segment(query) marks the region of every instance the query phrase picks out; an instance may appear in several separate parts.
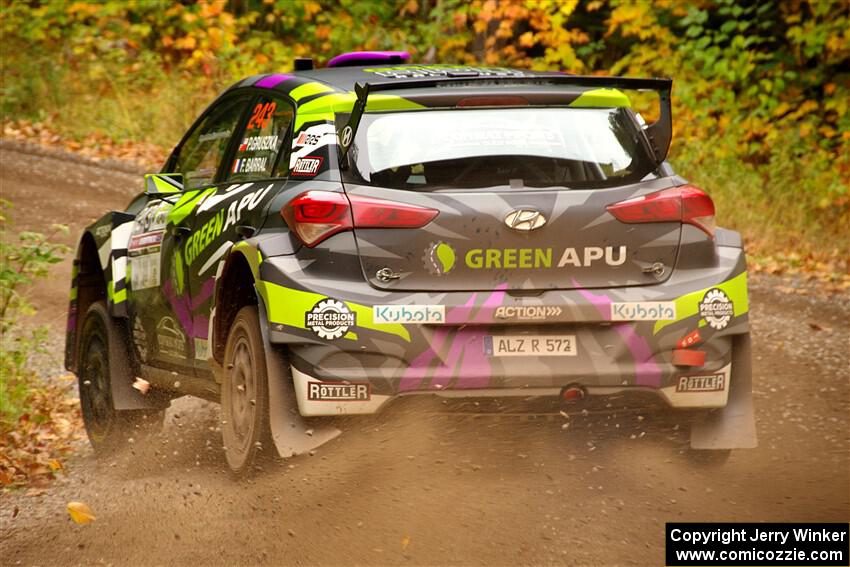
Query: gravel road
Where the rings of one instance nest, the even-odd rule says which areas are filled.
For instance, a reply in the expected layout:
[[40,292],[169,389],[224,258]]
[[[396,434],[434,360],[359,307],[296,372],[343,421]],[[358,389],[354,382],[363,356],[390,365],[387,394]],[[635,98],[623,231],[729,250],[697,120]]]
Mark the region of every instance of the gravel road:
[[[757,449],[737,452],[721,467],[696,466],[686,458],[687,426],[676,417],[624,412],[582,414],[572,407],[567,429],[564,418],[478,417],[441,415],[432,405],[404,404],[387,414],[347,422],[344,434],[312,455],[266,464],[251,480],[234,481],[226,474],[215,405],[184,397],[170,408],[162,435],[134,443],[116,458],[99,462],[83,444],[64,475],[39,496],[26,496],[23,491],[0,496],[0,565],[518,565],[663,565],[665,521],[849,521],[850,517],[850,367],[850,309],[848,299],[769,276],[754,276],[751,283],[755,397],[760,444]],[[139,176],[57,154],[38,152],[5,142],[0,147],[1,197],[12,201],[18,229],[43,229],[54,221],[70,225],[69,245],[82,227],[108,209],[122,207],[141,186]],[[52,357],[40,362],[43,373],[61,373],[62,340],[71,262],[65,261],[34,292],[38,322],[51,325]],[[64,507],[71,500],[87,502],[98,517],[92,524],[73,525]]]

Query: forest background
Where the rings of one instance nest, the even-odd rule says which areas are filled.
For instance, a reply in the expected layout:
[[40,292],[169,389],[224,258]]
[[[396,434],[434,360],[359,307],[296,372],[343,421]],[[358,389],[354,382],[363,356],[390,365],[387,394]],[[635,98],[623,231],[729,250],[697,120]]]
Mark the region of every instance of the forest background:
[[169,2],[154,0],[2,0],[2,112],[6,136],[23,136],[97,156],[136,157],[155,169],[197,114],[226,86],[250,74],[290,70],[295,57],[313,57],[319,67],[337,53],[354,50],[409,50],[414,62],[500,65],[576,73],[673,77],[674,139],[669,159],[678,173],[709,191],[716,201],[720,223],[743,231],[755,263],[778,272],[809,266],[832,278],[843,278],[850,270],[850,109],[850,0],[762,0],[757,2],[726,0],[500,0],[208,0]]

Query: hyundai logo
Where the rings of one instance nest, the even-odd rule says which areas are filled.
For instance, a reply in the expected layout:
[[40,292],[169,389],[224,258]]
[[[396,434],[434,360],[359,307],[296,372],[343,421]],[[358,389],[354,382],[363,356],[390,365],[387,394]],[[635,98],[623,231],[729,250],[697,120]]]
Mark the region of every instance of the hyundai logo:
[[505,224],[510,228],[520,231],[530,231],[541,227],[546,224],[547,220],[543,214],[536,210],[520,209],[511,212],[504,219]]

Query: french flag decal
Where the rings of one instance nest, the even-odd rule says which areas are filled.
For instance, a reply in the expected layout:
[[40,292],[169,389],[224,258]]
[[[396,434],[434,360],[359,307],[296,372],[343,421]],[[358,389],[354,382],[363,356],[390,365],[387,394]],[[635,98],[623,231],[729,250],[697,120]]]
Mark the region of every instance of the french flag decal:
[[234,173],[238,172],[239,168],[239,165],[241,161],[241,159],[236,159],[234,162],[232,170],[232,173]]

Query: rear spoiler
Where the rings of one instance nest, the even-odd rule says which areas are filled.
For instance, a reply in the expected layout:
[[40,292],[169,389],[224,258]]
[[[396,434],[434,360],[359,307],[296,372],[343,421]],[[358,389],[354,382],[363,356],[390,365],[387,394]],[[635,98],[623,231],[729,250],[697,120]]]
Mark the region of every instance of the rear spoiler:
[[447,83],[467,83],[473,87],[476,82],[492,85],[495,81],[513,85],[525,83],[536,86],[541,84],[646,91],[653,91],[658,93],[660,101],[660,112],[658,120],[647,125],[644,129],[656,158],[656,163],[660,165],[666,158],[672,137],[672,119],[671,100],[672,78],[642,78],[562,75],[515,76],[507,77],[479,76],[467,76],[459,73],[453,76],[406,79],[355,84],[355,93],[357,98],[348,122],[338,133],[338,139],[341,147],[340,158],[344,157],[353,140],[362,115],[365,111],[368,97],[373,92],[432,87]]

